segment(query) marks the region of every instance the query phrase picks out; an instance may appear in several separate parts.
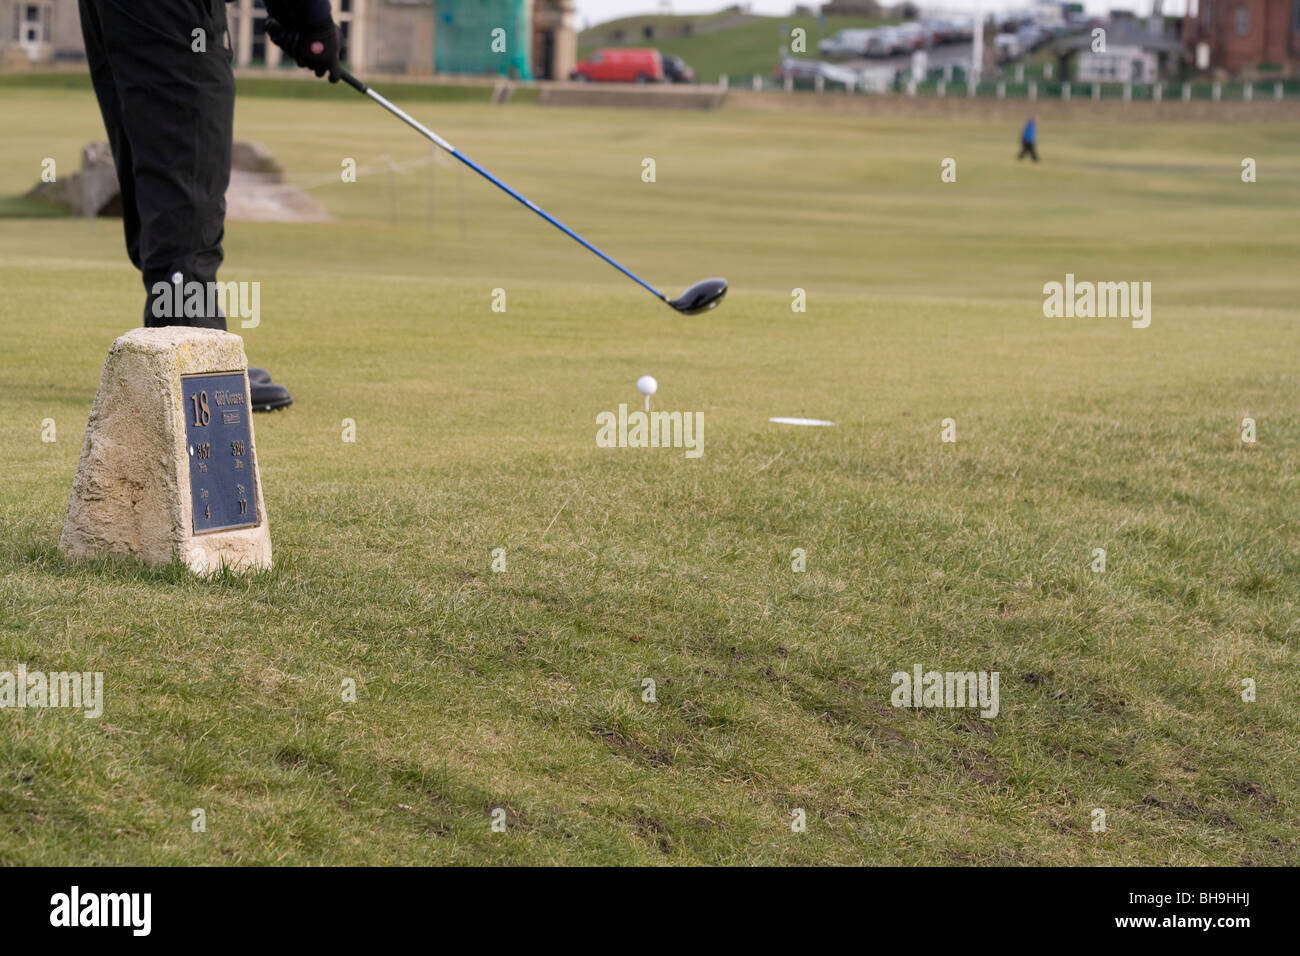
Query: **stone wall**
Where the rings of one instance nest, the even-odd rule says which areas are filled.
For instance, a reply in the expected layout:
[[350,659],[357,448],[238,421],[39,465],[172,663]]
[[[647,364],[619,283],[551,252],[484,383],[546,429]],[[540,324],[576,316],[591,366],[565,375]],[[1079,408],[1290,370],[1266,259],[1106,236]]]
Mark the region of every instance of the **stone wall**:
[[947,97],[827,92],[819,95],[810,93],[756,92],[734,89],[726,93],[726,106],[746,109],[815,111],[865,115],[1017,121],[1033,113],[1046,120],[1121,122],[1193,122],[1300,121],[1300,99],[1281,100],[1222,101],[1166,99],[1162,102],[1076,99],[1065,101],[1054,99],[1025,100],[951,95]]

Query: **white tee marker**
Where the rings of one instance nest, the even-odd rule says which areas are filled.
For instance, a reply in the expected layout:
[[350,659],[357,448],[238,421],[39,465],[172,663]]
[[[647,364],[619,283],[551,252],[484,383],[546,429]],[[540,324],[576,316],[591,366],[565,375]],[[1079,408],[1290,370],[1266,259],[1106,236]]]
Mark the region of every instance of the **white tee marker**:
[[658,385],[656,379],[650,375],[643,375],[637,380],[636,385],[637,390],[645,397],[645,411],[649,413],[650,407],[650,397],[656,393]]
[[780,424],[800,426],[812,426],[829,427],[834,426],[834,422],[823,420],[793,417],[774,417],[769,419],[770,422]]

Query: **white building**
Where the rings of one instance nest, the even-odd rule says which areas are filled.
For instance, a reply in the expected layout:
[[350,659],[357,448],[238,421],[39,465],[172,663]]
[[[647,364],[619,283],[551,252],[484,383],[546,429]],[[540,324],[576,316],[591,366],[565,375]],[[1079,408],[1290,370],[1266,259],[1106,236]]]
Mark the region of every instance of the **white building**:
[[1122,83],[1127,82],[1145,84],[1154,83],[1158,77],[1158,58],[1156,53],[1147,51],[1138,46],[1111,46],[1104,52],[1097,53],[1087,50],[1079,53],[1076,68],[1076,79],[1081,82],[1112,83]]

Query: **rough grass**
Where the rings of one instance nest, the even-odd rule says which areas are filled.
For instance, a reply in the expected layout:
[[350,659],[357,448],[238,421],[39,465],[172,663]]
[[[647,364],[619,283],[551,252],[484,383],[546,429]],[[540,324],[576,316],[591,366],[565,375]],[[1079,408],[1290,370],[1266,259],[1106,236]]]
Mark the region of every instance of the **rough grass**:
[[[339,102],[241,100],[237,134],[267,143],[339,218],[326,226],[229,225],[226,279],[262,282],[262,325],[244,332],[248,354],[292,387],[298,404],[255,422],[277,564],[270,574],[205,581],[116,561],[73,567],[55,549],[89,404],[108,343],[138,319],[141,295],[114,221],[0,220],[0,448],[0,668],[104,671],[107,709],[99,721],[62,711],[0,711],[0,863],[946,863],[1283,864],[1299,859],[1297,470],[1297,133],[1285,125],[1044,127],[1041,167],[1014,164],[1015,128],[783,114],[546,111],[532,107],[422,106],[418,115],[534,199],[671,291],[705,274],[729,275],[735,290],[718,313],[683,321],[476,179],[443,165],[331,184],[342,160],[417,159],[423,148],[400,124],[340,91]],[[49,155],[70,172],[82,141],[102,134],[85,92],[4,90],[3,193],[25,192]],[[705,455],[595,448],[595,414],[638,399],[631,384],[644,371],[659,376],[658,408],[704,411]],[[1001,673],[1001,715],[892,708],[890,675],[913,666]],[[1154,282],[1153,324],[1043,318],[1041,285],[1064,277]],[[770,415],[829,417],[836,429],[778,430]],[[1259,160],[1259,183],[1239,182],[1241,156]],[[939,183],[941,158],[958,159],[958,183]],[[1242,417],[1257,419],[1259,442],[1240,442]],[[640,181],[642,158],[657,158],[658,183]],[[940,444],[940,420],[952,417],[959,442]],[[791,313],[793,288],[807,290],[808,312]],[[191,832],[192,809],[207,810],[207,833]],[[1088,569],[1096,547],[1108,550],[1105,574]],[[357,443],[340,441],[342,419],[356,420]],[[506,548],[506,573],[491,572],[492,549]],[[1258,682],[1256,702],[1240,700],[1243,677]],[[807,572],[791,571],[792,549],[807,550]],[[508,312],[490,311],[496,288],[507,290]],[[40,441],[44,418],[56,420],[57,442]],[[656,681],[658,703],[642,702],[643,679]],[[358,702],[340,700],[346,678],[358,682]],[[1107,811],[1107,831],[1090,829],[1093,808]]]
[[[604,47],[654,47],[663,53],[681,56],[695,71],[698,82],[715,83],[725,73],[734,81],[757,74],[769,77],[780,61],[780,49],[791,47],[792,30],[799,27],[805,31],[807,55],[816,59],[819,41],[843,29],[873,27],[898,22],[896,18],[826,17],[824,25],[818,16],[744,16],[723,13],[697,16],[648,15],[628,17],[596,25],[581,32],[578,39],[580,58]],[[623,30],[625,38],[620,44],[611,39],[617,30]],[[686,37],[680,32],[687,23],[694,25],[694,32]],[[652,38],[645,38],[642,31],[646,25],[655,30]]]

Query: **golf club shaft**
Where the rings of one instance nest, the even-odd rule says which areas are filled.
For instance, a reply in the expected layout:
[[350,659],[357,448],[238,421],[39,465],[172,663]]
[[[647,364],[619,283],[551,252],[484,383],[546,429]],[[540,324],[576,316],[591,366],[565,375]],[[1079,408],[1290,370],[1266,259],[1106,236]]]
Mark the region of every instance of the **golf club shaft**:
[[366,95],[442,149],[537,214],[580,244],[663,301],[668,298],[647,282],[593,245],[561,222],[455,148],[452,144],[422,124],[367,85],[345,70],[341,70],[341,80]]

